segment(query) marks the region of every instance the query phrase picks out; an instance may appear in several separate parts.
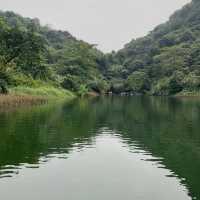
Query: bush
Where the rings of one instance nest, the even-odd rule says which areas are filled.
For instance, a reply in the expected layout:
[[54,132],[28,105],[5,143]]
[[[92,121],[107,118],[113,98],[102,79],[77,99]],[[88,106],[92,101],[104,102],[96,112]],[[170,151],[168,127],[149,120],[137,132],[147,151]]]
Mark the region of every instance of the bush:
[[182,80],[184,79],[184,75],[183,72],[179,71],[175,71],[173,74],[173,75],[170,80],[169,85],[169,92],[170,96],[172,93],[172,95],[180,92],[183,90],[183,84]]
[[110,88],[113,93],[115,94],[119,94],[125,91],[125,85],[123,81],[115,81],[111,83],[111,88]]
[[72,76],[68,75],[65,79],[64,77],[63,83],[62,81],[61,85],[63,88],[77,92],[79,89],[80,85],[80,81],[78,77],[74,76]]
[[152,94],[155,95],[173,95],[182,91],[183,89],[183,80],[185,75],[180,71],[175,71],[172,76],[161,79],[153,86],[152,90]]
[[78,95],[82,97],[85,96],[88,92],[88,90],[87,86],[82,84],[82,86],[81,84],[78,91]]
[[169,87],[170,79],[168,78],[164,78],[160,80],[156,83],[156,84],[152,86],[152,92],[150,92],[154,95],[169,95]]
[[192,90],[196,89],[200,87],[200,76],[196,75],[196,74],[192,72],[190,73],[183,79],[183,84],[185,89],[186,88],[188,90]]
[[92,81],[88,84],[88,88],[93,91],[97,93],[102,94],[106,93],[109,89],[109,85],[105,80],[101,80],[102,79],[98,80]]
[[7,94],[8,92],[8,88],[7,90],[9,83],[10,85],[11,80],[10,75],[5,69],[0,66],[0,93]]
[[130,91],[138,93],[142,93],[148,90],[149,90],[149,81],[146,73],[145,72],[137,71],[133,73],[129,76],[127,81],[126,84],[127,87]]
[[2,79],[0,79],[0,93],[3,94],[7,94],[8,92],[8,86],[6,81]]

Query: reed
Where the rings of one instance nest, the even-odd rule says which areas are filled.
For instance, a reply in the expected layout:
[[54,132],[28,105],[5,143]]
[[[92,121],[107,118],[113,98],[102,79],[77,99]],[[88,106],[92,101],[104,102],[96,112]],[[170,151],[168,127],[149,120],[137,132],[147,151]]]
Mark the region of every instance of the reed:
[[17,107],[23,105],[33,105],[44,104],[48,102],[48,99],[44,97],[39,97],[38,95],[38,97],[26,95],[0,95],[0,108],[13,107]]

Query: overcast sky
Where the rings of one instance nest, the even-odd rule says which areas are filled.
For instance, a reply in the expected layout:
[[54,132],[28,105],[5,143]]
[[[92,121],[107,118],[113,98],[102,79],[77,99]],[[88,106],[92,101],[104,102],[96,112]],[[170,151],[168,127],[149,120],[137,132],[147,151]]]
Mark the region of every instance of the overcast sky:
[[186,3],[190,2],[190,0],[0,0],[0,10],[11,10],[27,17],[36,17],[40,19],[43,24],[50,24],[53,28],[67,30],[79,39],[82,39],[91,43],[98,44],[100,49],[106,52],[113,50],[117,50],[123,47],[125,43],[129,42],[131,39],[143,36],[159,24],[166,21],[171,14],[176,10],[181,8]]

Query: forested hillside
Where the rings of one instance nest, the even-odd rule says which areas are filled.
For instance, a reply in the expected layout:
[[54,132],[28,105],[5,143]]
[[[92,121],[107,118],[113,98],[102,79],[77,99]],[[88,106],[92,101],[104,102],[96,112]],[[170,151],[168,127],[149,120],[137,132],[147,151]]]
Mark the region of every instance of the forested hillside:
[[34,19],[24,18],[12,12],[0,12],[0,87],[1,93],[7,93],[9,90],[14,91],[26,90],[27,88],[50,87],[69,90],[81,95],[90,91],[100,93],[112,92],[117,94],[122,93],[159,95],[192,94],[200,94],[200,0],[194,0],[193,1],[174,13],[167,22],[158,26],[146,36],[132,41],[126,45],[122,50],[108,54],[104,54],[94,46],[83,41],[79,41],[66,31],[62,31],[54,30],[47,26],[41,26],[38,19]]
[[107,85],[103,78],[102,74],[100,72],[100,63],[104,56],[104,55],[93,46],[83,41],[80,41],[75,38],[69,33],[65,31],[60,31],[54,30],[47,26],[41,26],[38,19],[34,19],[24,18],[12,12],[0,12],[0,83],[1,93],[7,93],[9,88],[25,90],[28,88],[37,88],[42,86],[47,87],[63,88],[69,90],[82,94],[90,90],[94,90],[100,92],[107,90]]
[[172,15],[167,23],[162,24],[157,27],[145,37],[134,40],[127,44],[123,49],[116,53],[113,53],[109,55],[108,63],[110,63],[106,74],[107,78],[111,80],[113,86],[113,90],[117,92],[128,91],[126,92],[141,93],[148,93],[156,95],[173,95],[179,93],[197,93],[200,89],[200,0],[193,0],[192,2],[176,12]]

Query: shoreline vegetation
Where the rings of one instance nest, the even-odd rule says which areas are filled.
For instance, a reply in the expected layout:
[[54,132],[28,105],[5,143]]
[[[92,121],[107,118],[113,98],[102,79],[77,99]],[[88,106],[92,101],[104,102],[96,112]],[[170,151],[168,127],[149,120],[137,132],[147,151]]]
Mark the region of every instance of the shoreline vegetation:
[[[16,107],[29,106],[44,105],[52,102],[65,101],[69,101],[74,99],[79,96],[71,92],[60,88],[48,87],[33,88],[23,87],[15,87],[17,88],[13,88],[9,89],[9,94],[0,94],[0,111],[8,108],[13,109],[18,108]],[[186,97],[200,97],[200,91],[195,91],[191,92],[189,91],[185,91],[178,94],[172,96],[166,95],[165,97],[185,98]],[[139,94],[135,95],[126,93],[118,94],[113,94],[109,93],[111,94],[106,94],[103,96],[143,96],[151,96],[153,95],[143,94]],[[85,97],[98,97],[99,95],[98,93],[92,92],[88,92],[82,95]],[[81,96],[80,94],[79,97]]]
[[200,91],[183,91],[175,95],[175,97],[200,97]]
[[28,106],[41,105],[46,104],[51,102],[64,101],[71,100],[76,97],[76,95],[69,91],[63,89],[52,87],[41,87],[37,88],[23,87],[17,87],[13,88],[10,88],[8,94],[0,94],[0,110],[9,107],[16,108],[19,106]]
[[9,89],[9,94],[14,95],[27,96],[29,95],[35,97],[41,97],[49,99],[67,99],[74,98],[76,95],[72,92],[71,91],[60,88],[52,87],[54,86],[43,86],[35,88],[33,87],[27,87],[22,86],[18,87],[14,87]]
[[76,97],[109,95],[130,96],[146,95],[153,96],[200,96],[200,7],[200,1],[194,0],[193,1],[174,13],[167,22],[158,26],[144,37],[133,40],[127,44],[120,50],[116,52],[104,53],[97,49],[96,46],[75,38],[68,31],[55,30],[48,26],[41,25],[39,19],[33,19],[27,18],[10,11],[4,12],[0,10],[0,94],[8,94],[11,96],[26,96],[50,99],[70,99]]
[[0,110],[5,108],[10,107],[17,108],[19,106],[26,106],[39,105],[47,103],[49,101],[44,97],[39,97],[28,95],[14,95],[10,94],[8,95],[0,95]]

